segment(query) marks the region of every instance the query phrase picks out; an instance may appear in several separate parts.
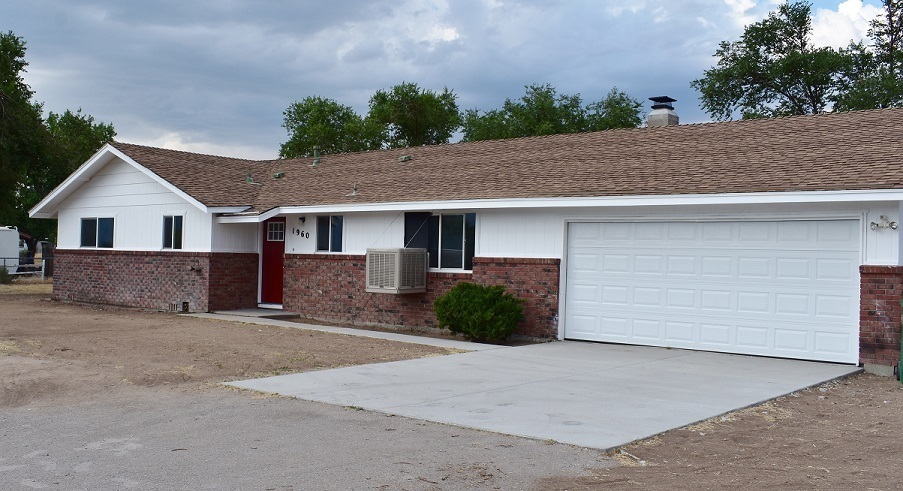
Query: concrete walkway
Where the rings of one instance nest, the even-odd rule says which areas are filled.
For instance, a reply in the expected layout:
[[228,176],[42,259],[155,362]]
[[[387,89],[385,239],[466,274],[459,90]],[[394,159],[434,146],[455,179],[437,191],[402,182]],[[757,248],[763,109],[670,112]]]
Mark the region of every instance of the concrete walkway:
[[[248,323],[253,324],[286,327],[377,339],[381,339],[467,351],[476,351],[502,349],[507,347],[502,346],[469,342],[450,339],[432,338],[424,336],[411,335],[398,333],[339,327],[316,325],[283,320],[278,318],[283,316],[279,310],[261,309],[244,309],[240,310],[209,313],[183,314],[187,316]],[[286,317],[299,317],[290,314]]]
[[861,370],[853,366],[668,349],[565,341],[520,347],[485,349],[460,354],[336,369],[233,382],[228,385],[344,406],[351,406],[420,419],[600,449],[611,448],[758,403]]

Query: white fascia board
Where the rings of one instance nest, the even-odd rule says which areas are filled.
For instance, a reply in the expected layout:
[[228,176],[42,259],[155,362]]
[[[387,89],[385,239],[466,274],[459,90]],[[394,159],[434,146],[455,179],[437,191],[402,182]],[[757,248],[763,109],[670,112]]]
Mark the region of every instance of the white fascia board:
[[277,207],[259,215],[218,217],[219,223],[235,223],[260,222],[276,216],[290,214],[343,213],[392,211],[520,209],[589,208],[659,206],[751,204],[863,202],[886,201],[903,201],[903,189],[883,190],[813,191],[713,194],[658,195],[589,197],[535,198],[400,202]]
[[239,206],[235,207],[208,207],[207,210],[211,213],[221,213],[226,214],[241,213],[245,211],[251,207],[249,206]]
[[156,182],[205,213],[209,212],[208,207],[178,188],[168,181],[159,176],[147,168],[112,146],[110,146],[110,151],[123,160],[133,166],[144,174],[152,179]]
[[90,180],[97,172],[111,161],[113,156],[118,157],[167,189],[207,214],[208,208],[197,200],[154,173],[117,149],[111,144],[107,143],[43,199],[29,211],[29,216],[33,218],[55,218],[59,209],[57,205],[84,183]]
[[90,179],[96,172],[110,161],[110,151],[113,147],[108,143],[103,146],[77,169],[40,201],[29,210],[29,216],[33,218],[55,218],[57,214],[58,210],[55,204],[69,195],[82,184]]

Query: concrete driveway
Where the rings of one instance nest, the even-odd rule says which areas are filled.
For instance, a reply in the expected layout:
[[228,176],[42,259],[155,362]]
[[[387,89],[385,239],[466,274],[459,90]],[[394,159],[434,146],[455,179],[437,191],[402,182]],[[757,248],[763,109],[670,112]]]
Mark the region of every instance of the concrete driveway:
[[515,435],[602,449],[610,448],[752,405],[861,370],[854,366],[669,349],[563,341],[521,347],[490,349],[453,355],[319,371],[234,382],[229,385],[310,400]]

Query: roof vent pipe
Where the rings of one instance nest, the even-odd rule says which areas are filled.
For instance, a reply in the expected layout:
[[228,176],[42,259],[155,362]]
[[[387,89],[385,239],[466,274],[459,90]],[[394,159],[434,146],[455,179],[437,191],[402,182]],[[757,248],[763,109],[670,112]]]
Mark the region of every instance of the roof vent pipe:
[[313,153],[314,159],[312,164],[309,165],[312,167],[316,167],[320,164],[320,159],[319,150],[317,146],[314,146],[313,151]]
[[650,97],[649,100],[653,101],[652,109],[647,118],[647,127],[671,126],[679,124],[679,118],[671,104],[672,102],[676,102],[676,100],[667,96],[659,96],[655,97]]

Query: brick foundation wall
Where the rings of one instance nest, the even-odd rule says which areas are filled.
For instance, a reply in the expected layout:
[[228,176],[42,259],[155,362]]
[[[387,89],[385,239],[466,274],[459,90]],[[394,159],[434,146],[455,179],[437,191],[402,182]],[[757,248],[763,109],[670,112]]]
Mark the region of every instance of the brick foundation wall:
[[259,256],[255,253],[211,253],[209,257],[209,287],[208,310],[231,310],[243,308],[256,308],[258,304],[258,290]]
[[435,299],[452,288],[460,281],[468,281],[480,284],[505,285],[508,292],[524,300],[524,318],[515,332],[524,336],[549,338],[557,336],[557,319],[560,261],[556,259],[530,259],[474,258],[473,274],[430,272],[427,279],[427,293],[397,295],[365,292],[366,257],[362,255],[330,255],[290,254],[285,257],[283,306],[285,310],[299,313],[308,318],[355,324],[371,324],[389,326],[436,327],[433,305]]
[[65,300],[162,310],[170,310],[172,303],[181,309],[182,302],[189,302],[189,311],[195,312],[257,306],[257,254],[209,253],[165,251],[57,250],[55,254],[54,298]]
[[903,266],[864,266],[860,266],[860,362],[864,364],[872,364],[892,366],[897,364],[900,356],[901,342],[901,298],[903,298]]

